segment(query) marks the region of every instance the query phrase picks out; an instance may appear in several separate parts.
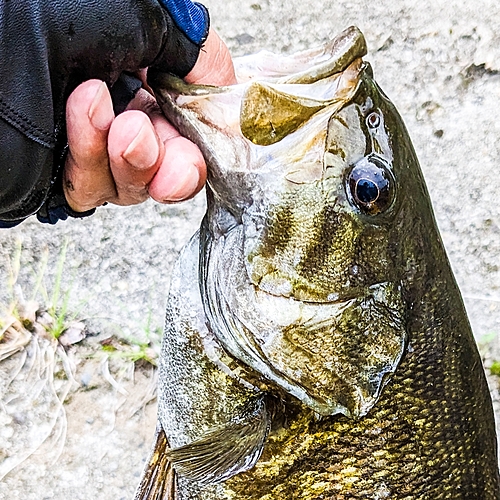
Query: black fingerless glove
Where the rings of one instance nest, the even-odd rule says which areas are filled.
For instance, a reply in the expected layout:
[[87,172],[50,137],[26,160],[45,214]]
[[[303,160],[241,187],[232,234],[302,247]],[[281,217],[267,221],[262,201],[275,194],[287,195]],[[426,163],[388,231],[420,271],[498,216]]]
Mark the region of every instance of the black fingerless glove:
[[[71,92],[83,81],[94,78],[106,81],[111,88],[113,97],[126,103],[140,86],[122,75],[146,67],[151,67],[183,77],[192,69],[208,33],[208,15],[205,8],[188,0],[81,0],[77,1],[47,0],[10,0],[0,5],[0,47],[3,72],[0,82],[0,227],[11,227],[36,212],[42,221],[53,223],[65,215],[76,216],[88,215],[72,212],[65,202],[60,181],[60,172],[66,144],[65,117],[65,103]],[[112,86],[120,79],[117,90]]]

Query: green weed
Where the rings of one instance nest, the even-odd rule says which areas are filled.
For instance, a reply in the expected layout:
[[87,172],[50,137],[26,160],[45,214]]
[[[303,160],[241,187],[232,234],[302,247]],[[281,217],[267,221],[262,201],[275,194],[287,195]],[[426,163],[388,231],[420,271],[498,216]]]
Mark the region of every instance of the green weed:
[[102,343],[102,352],[106,354],[111,359],[119,359],[135,363],[142,362],[155,366],[158,366],[156,361],[157,355],[149,341],[145,342],[141,342],[133,339],[119,339],[112,337]]
[[500,377],[500,362],[498,361],[493,361],[490,368],[490,373],[493,375]]

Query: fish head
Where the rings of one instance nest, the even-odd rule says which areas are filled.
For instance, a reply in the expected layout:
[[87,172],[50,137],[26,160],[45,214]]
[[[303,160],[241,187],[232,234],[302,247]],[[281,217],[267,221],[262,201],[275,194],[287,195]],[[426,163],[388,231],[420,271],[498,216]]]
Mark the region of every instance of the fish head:
[[257,176],[258,193],[243,214],[245,233],[245,259],[248,275],[255,286],[267,293],[289,297],[305,302],[328,303],[359,296],[370,286],[389,281],[395,282],[400,278],[396,264],[398,237],[394,222],[398,214],[399,200],[394,161],[396,155],[386,120],[391,120],[391,108],[371,77],[369,65],[361,64],[356,69],[358,79],[353,84],[353,97],[339,109],[336,104],[331,104],[315,114],[305,125],[276,144],[281,161],[279,174],[274,165]]
[[411,231],[407,215],[417,208],[421,194],[418,164],[406,130],[394,106],[375,83],[370,65],[362,61],[366,47],[359,31],[352,27],[322,50],[299,55],[291,60],[280,59],[269,69],[234,86],[217,89],[156,80],[157,96],[167,116],[202,149],[209,167],[208,208],[201,232],[201,293],[209,326],[227,352],[262,376],[267,390],[269,381],[323,415],[342,414],[353,417],[364,416],[374,405],[402,359],[407,340],[406,325],[407,302],[403,294],[409,248],[406,240]]

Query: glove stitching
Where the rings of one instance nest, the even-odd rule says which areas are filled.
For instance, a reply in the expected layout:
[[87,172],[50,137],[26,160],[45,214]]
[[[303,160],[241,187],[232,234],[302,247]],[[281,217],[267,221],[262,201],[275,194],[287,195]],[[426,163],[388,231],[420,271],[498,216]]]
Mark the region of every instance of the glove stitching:
[[0,112],[3,118],[9,123],[22,132],[22,133],[36,142],[48,148],[53,148],[55,144],[53,136],[42,129],[25,116],[11,107],[0,94]]

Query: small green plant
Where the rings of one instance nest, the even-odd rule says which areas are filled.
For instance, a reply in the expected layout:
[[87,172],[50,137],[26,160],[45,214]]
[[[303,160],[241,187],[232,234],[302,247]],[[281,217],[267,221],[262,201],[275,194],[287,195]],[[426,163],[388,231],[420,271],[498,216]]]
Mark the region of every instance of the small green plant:
[[68,324],[75,319],[77,314],[69,314],[68,309],[71,287],[66,291],[62,292],[62,280],[69,241],[65,240],[58,259],[56,270],[55,280],[50,298],[46,289],[42,285],[43,278],[47,264],[48,258],[48,251],[42,260],[38,274],[34,292],[35,294],[40,290],[47,305],[47,312],[52,320],[46,323],[44,327],[49,335],[57,340],[66,329]]
[[8,271],[7,287],[9,294],[9,303],[7,306],[3,305],[6,316],[13,316],[17,318],[19,317],[19,313],[18,309],[19,303],[19,290],[17,286],[17,283],[21,266],[22,241],[18,238],[12,257],[7,261]]
[[490,373],[493,375],[500,377],[500,362],[498,361],[493,361],[493,362],[490,368]]
[[16,243],[15,249],[7,264],[8,271],[7,286],[9,302],[0,306],[3,310],[1,322],[7,322],[11,318],[15,318],[28,330],[33,331],[35,323],[44,330],[50,338],[58,340],[71,323],[74,322],[79,313],[80,309],[70,313],[69,308],[69,302],[71,294],[71,287],[63,288],[64,267],[69,243],[65,240],[60,251],[57,262],[54,281],[49,293],[45,283],[49,258],[49,249],[45,248],[42,252],[38,265],[33,271],[33,285],[29,300],[25,299],[24,290],[18,282],[22,259],[22,240],[18,239]]
[[[14,435],[9,445],[9,458],[0,461],[0,479],[21,464],[35,451],[44,447],[44,457],[57,460],[64,446],[67,426],[64,404],[73,386],[77,384],[74,377],[74,366],[62,344],[56,341],[68,326],[71,316],[68,311],[70,291],[63,291],[62,283],[64,264],[68,245],[66,241],[58,258],[55,281],[50,298],[44,284],[49,258],[48,248],[42,252],[38,267],[35,272],[30,300],[26,300],[25,287],[21,286],[19,277],[22,270],[22,240],[18,240],[7,264],[8,273],[7,280],[8,305],[3,304],[0,332],[0,361],[11,358],[12,371],[3,387],[3,393],[0,399],[0,420],[3,413],[12,414],[22,409],[23,416],[30,422],[41,422],[40,430],[25,441],[25,431],[20,431],[23,435]],[[44,302],[42,308],[35,300],[41,297]],[[12,432],[16,432],[16,426],[12,426]]]
[[157,364],[156,360],[157,356],[149,341],[145,342],[141,342],[134,339],[118,339],[113,336],[102,343],[102,351],[112,359],[120,359],[134,363],[143,362],[156,366]]
[[110,336],[101,342],[101,349],[97,356],[104,355],[111,360],[130,362],[137,364],[143,363],[147,365],[157,366],[157,358],[162,336],[162,328],[158,326],[153,326],[153,311],[151,306],[144,308],[144,320],[141,327],[138,330],[136,336],[127,335],[120,329]]

